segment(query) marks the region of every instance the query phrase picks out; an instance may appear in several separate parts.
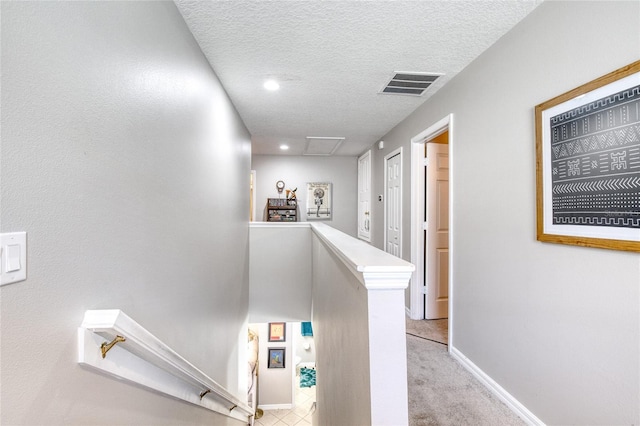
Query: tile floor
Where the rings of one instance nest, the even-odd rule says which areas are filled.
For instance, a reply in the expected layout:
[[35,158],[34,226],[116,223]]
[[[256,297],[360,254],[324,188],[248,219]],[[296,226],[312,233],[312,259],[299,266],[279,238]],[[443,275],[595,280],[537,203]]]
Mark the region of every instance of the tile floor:
[[255,420],[254,426],[312,426],[312,415],[311,411],[313,402],[316,400],[316,387],[304,388],[299,388],[299,377],[296,377],[295,398],[295,408],[288,410],[283,409],[273,410],[264,410],[264,415],[259,419]]

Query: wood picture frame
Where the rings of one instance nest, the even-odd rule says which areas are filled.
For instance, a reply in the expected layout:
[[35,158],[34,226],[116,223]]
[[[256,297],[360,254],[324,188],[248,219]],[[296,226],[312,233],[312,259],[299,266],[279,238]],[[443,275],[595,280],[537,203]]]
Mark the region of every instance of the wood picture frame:
[[286,322],[273,322],[268,324],[269,329],[268,338],[268,342],[286,342]]
[[538,241],[629,251],[640,252],[640,61],[637,61],[540,104],[535,107],[537,237]]
[[268,348],[268,359],[267,368],[285,368],[286,366],[285,360],[286,354],[286,348]]

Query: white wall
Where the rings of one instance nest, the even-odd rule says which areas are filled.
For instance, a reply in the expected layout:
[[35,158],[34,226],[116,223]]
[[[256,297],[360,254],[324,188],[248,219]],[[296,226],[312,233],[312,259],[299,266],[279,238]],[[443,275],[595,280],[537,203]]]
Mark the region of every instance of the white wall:
[[77,366],[76,331],[87,309],[119,308],[221,384],[246,396],[246,384],[239,384],[239,375],[246,376],[246,366],[238,364],[246,349],[246,326],[248,299],[248,192],[250,164],[250,136],[172,2],[2,2],[2,86],[1,231],[28,231],[28,280],[1,288],[1,341],[2,424],[226,424],[219,415],[100,375]]
[[356,236],[357,224],[357,157],[333,156],[329,157],[315,156],[283,156],[253,155],[251,168],[256,171],[256,189],[257,219],[261,220],[268,197],[277,198],[276,181],[284,180],[287,189],[299,188],[296,192],[299,202],[300,221],[306,221],[306,183],[311,182],[331,182],[333,186],[333,206],[334,210],[332,220],[323,222],[352,236]]
[[[374,193],[380,193],[383,184],[381,170],[383,156],[401,145],[409,149],[409,139],[452,112],[454,117],[451,145],[453,221],[453,345],[546,424],[636,424],[640,422],[640,254],[536,242],[535,191],[534,106],[638,59],[640,52],[640,2],[548,2],[536,8],[529,16],[391,132],[383,137],[387,147],[382,151],[374,150]],[[382,224],[382,204],[374,204],[373,223]],[[378,226],[373,233],[373,244],[382,247],[383,229]],[[409,189],[410,156],[405,157],[404,187]],[[404,197],[404,223],[409,225],[410,199]],[[404,235],[404,253],[409,255],[408,225]]]

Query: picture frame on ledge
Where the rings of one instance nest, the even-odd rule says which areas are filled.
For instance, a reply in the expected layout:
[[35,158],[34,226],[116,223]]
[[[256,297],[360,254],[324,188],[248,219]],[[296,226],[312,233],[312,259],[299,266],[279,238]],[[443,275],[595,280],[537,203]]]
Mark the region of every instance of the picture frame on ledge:
[[535,107],[537,237],[538,241],[629,251],[640,252],[640,60],[626,66],[540,104]]

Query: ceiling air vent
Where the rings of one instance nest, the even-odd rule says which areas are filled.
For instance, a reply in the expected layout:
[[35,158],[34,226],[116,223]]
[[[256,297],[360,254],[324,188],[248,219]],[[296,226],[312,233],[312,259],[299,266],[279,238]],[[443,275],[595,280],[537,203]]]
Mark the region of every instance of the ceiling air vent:
[[443,74],[408,72],[395,72],[389,81],[379,93],[386,94],[397,94],[404,95],[421,96],[428,87],[439,78]]
[[306,137],[307,141],[306,147],[303,155],[329,156],[335,153],[338,148],[345,139],[344,137]]

